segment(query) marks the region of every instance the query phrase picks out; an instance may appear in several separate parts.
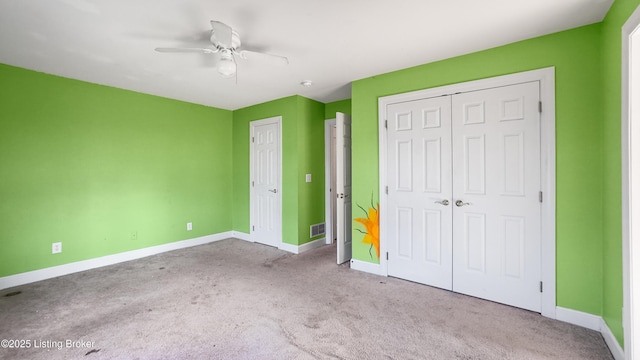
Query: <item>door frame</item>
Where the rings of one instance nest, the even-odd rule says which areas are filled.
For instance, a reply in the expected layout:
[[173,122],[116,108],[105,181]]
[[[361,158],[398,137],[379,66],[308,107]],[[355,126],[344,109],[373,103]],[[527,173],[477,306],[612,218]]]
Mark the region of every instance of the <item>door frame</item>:
[[[640,155],[639,151],[640,137],[640,130],[637,125],[640,120],[640,103],[638,99],[640,76],[640,50],[637,45],[640,41],[640,7],[638,7],[624,24],[622,28],[622,60],[621,119],[622,199],[622,244],[623,266],[623,305],[624,355],[626,359],[633,359],[638,357],[640,346],[640,338],[637,334],[640,328],[640,262],[640,231],[637,225],[640,220],[640,199],[637,182],[640,175]],[[637,46],[631,46],[634,41]]]
[[[475,91],[527,82],[540,81],[540,99],[542,103],[541,122],[541,189],[544,199],[541,209],[541,278],[544,284],[544,290],[541,297],[541,314],[546,317],[556,319],[556,227],[555,216],[556,194],[555,181],[556,177],[555,165],[555,66],[541,69],[483,79],[382,97],[378,99],[379,190],[380,208],[383,213],[387,208],[386,180],[387,174],[387,145],[386,126],[387,106],[391,104],[463,92]],[[386,216],[380,216],[380,253],[385,255],[388,249]],[[385,256],[380,256],[380,273],[388,276],[388,263]]]
[[333,244],[333,240],[335,236],[333,233],[333,222],[332,201],[335,196],[335,188],[332,194],[331,191],[332,175],[332,163],[331,148],[332,146],[331,129],[336,126],[336,118],[325,120],[324,138],[325,152],[325,234],[326,244]]
[[282,221],[283,217],[282,202],[283,193],[282,180],[283,169],[282,164],[282,116],[273,117],[259,120],[250,121],[249,123],[250,129],[249,134],[250,180],[249,178],[250,200],[250,241],[255,242],[253,227],[256,219],[254,214],[255,206],[255,197],[253,184],[254,178],[254,143],[252,139],[254,135],[255,127],[258,126],[272,124],[277,124],[278,138],[278,142],[277,146],[278,150],[278,156],[277,160],[279,164],[279,171],[277,185],[278,191],[276,195],[278,214],[277,224],[279,236],[279,241],[275,244],[279,249],[282,245]]

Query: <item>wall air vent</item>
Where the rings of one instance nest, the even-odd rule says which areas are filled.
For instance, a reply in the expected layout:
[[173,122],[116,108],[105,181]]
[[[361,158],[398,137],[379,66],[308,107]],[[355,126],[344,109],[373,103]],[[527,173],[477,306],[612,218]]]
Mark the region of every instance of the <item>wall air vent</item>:
[[319,224],[311,225],[310,228],[310,238],[319,237],[317,236],[325,235],[325,223],[321,223]]

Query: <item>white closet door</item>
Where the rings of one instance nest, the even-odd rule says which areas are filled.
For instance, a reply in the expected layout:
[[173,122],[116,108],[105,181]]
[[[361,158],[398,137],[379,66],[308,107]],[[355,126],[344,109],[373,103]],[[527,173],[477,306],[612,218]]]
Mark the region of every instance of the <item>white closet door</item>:
[[453,290],[462,293],[539,312],[541,303],[540,284],[540,221],[540,145],[539,82],[531,82],[522,84],[460,94],[452,96],[453,175]]
[[273,118],[251,122],[251,175],[252,179],[251,198],[251,237],[252,241],[272,246],[278,247],[281,242],[281,200],[280,179],[281,175],[280,150],[280,127],[278,118]]
[[388,253],[388,274],[394,276],[446,289],[451,289],[452,279],[452,252],[451,155],[451,97],[438,97],[390,105],[387,109],[388,145],[388,209],[380,209],[386,214],[388,227],[386,231],[389,240]]

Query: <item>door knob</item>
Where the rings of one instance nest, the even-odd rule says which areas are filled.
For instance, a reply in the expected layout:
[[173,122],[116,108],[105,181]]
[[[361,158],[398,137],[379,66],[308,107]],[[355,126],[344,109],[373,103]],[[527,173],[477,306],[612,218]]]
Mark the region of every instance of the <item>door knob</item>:
[[273,193],[277,193],[277,189],[269,189],[271,190],[267,190]]
[[455,206],[461,207],[466,205],[470,205],[471,204],[467,202],[463,202],[462,200],[457,200],[455,204],[457,205]]
[[444,206],[448,206],[449,205],[449,201],[446,199],[445,199],[441,201],[435,201],[436,204],[440,204]]

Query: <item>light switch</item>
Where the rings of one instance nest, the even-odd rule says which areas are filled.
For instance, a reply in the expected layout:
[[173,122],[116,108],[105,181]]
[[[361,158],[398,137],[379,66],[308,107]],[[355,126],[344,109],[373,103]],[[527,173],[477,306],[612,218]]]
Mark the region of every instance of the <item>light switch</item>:
[[308,182],[308,183],[312,181],[312,179],[311,174],[306,174],[306,182]]

